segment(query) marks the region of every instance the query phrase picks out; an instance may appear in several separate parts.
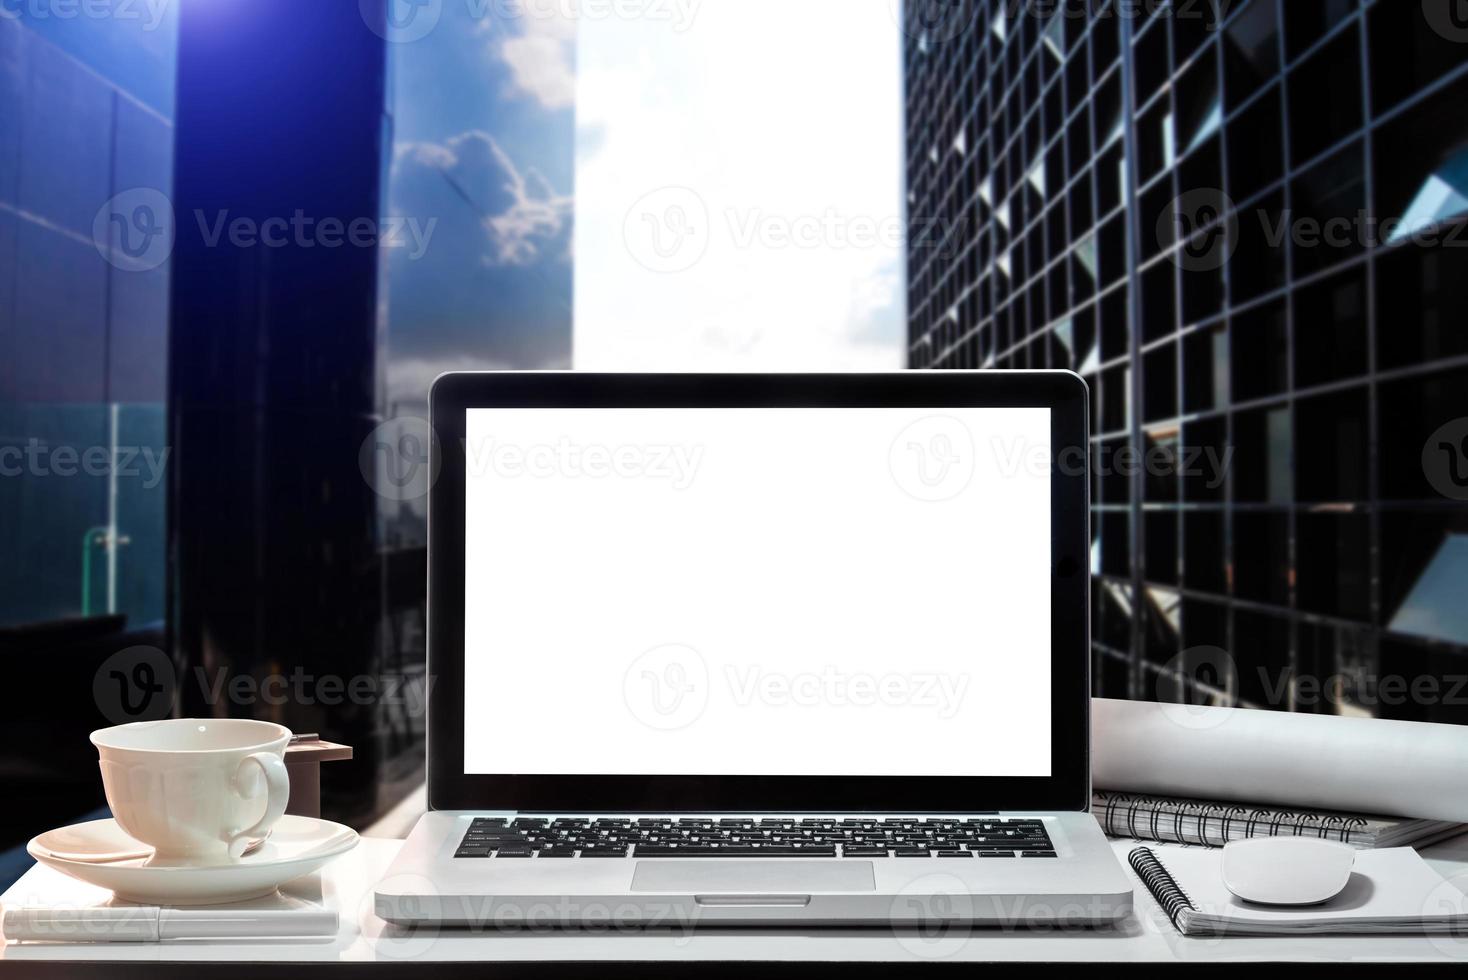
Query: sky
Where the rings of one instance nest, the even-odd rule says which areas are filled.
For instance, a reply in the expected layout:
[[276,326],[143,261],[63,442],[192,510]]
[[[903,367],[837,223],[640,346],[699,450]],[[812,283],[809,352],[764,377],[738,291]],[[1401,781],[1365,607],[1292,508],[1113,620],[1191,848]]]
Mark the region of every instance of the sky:
[[427,33],[411,32],[390,44],[393,130],[388,214],[431,231],[424,250],[387,250],[388,398],[391,403],[421,402],[434,375],[449,369],[544,368],[678,370],[896,369],[902,367],[903,289],[900,30],[891,0],[440,0]]
[[387,214],[434,229],[422,254],[401,248],[386,251],[387,395],[389,405],[423,403],[433,378],[445,370],[569,368],[571,356],[571,243],[574,175],[574,97],[550,97],[540,79],[564,52],[527,53],[541,43],[537,19],[518,14],[503,0],[442,0],[430,32],[389,44],[393,144]]
[[690,0],[680,13],[636,18],[581,19],[577,95],[575,343],[577,368],[682,370],[895,369],[902,367],[903,309],[901,51],[899,28],[889,0]]

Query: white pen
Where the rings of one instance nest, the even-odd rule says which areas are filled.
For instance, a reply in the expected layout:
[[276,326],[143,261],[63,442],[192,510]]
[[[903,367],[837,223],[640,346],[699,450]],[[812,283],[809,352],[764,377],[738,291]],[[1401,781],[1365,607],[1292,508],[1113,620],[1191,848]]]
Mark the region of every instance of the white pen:
[[339,918],[335,909],[291,909],[167,908],[140,906],[84,908],[5,908],[2,929],[7,940],[58,942],[154,942],[191,939],[319,938],[336,936]]

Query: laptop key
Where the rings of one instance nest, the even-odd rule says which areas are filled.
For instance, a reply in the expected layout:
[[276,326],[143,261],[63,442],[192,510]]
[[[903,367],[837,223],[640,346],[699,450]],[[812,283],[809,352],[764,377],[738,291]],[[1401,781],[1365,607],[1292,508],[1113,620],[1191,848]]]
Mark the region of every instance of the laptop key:
[[596,847],[586,848],[581,851],[581,857],[586,858],[623,858],[627,856],[627,851],[625,847],[614,847],[598,846]]
[[894,857],[919,857],[926,858],[931,856],[931,852],[925,849],[899,848],[893,851]]
[[496,853],[496,857],[503,858],[527,858],[531,857],[532,853],[531,849],[526,847],[506,847],[499,849]]
[[575,856],[576,850],[574,847],[548,847],[539,852],[539,858],[571,858]]
[[482,858],[489,857],[491,852],[491,848],[482,846],[474,847],[460,847],[454,857],[475,858]]
[[935,855],[940,858],[969,858],[973,857],[973,853],[968,851],[958,850],[940,850]]
[[790,847],[767,845],[757,847],[733,845],[715,847],[701,846],[662,847],[643,845],[637,845],[633,856],[641,858],[664,857],[720,857],[733,858],[756,857],[836,857],[835,846],[812,846]]
[[863,846],[856,846],[848,845],[843,848],[843,856],[850,857],[880,857],[884,858],[888,856],[888,849],[883,847]]
[[971,852],[976,854],[981,858],[1013,858],[1016,854],[1012,851],[983,850],[985,851]]
[[1059,856],[1055,851],[1043,850],[1028,850],[1021,853],[1021,857],[1054,858]]

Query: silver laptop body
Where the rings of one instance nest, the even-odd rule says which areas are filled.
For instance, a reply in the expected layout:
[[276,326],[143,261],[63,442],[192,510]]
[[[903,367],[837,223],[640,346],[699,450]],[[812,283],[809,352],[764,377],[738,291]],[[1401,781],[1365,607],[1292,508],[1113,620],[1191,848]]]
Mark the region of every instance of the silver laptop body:
[[1059,372],[856,375],[602,375],[550,373],[445,375],[433,386],[429,534],[429,807],[375,892],[377,914],[392,923],[501,928],[763,926],[1100,925],[1130,911],[1132,884],[1089,812],[1088,391],[1077,376]]

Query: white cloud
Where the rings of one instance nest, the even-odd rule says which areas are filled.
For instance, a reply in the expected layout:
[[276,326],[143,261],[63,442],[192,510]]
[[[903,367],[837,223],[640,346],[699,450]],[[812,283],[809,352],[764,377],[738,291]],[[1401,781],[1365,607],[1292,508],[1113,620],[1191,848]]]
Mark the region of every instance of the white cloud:
[[439,175],[463,201],[479,213],[488,246],[482,261],[489,266],[529,264],[545,256],[546,249],[562,238],[571,220],[573,198],[557,193],[541,173],[531,166],[521,170],[494,138],[485,131],[474,130],[456,135],[443,143],[401,143],[395,150],[395,181],[400,187],[415,181],[417,175],[407,172],[412,166]]
[[503,40],[500,44],[500,57],[511,70],[516,87],[521,91],[533,97],[546,109],[565,109],[574,105],[576,88],[575,75],[567,45],[553,38],[543,37],[524,37]]
[[542,174],[533,168],[527,168],[523,176],[496,142],[491,140],[492,151],[503,166],[507,177],[506,188],[514,198],[511,206],[503,213],[486,217],[485,224],[496,247],[495,261],[499,264],[522,265],[541,257],[542,243],[559,235],[570,217],[573,205],[572,197],[557,195]]
[[520,16],[504,20],[505,30],[489,42],[493,51],[510,71],[515,92],[534,99],[543,107],[554,111],[574,107],[576,96],[576,76],[575,69],[577,20],[565,11],[547,7],[542,9],[528,9]]
[[[423,142],[395,144],[394,151],[394,166],[403,161],[409,161],[438,169],[452,168],[458,164],[458,156],[450,146]],[[462,139],[462,135],[449,142]]]

